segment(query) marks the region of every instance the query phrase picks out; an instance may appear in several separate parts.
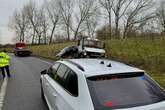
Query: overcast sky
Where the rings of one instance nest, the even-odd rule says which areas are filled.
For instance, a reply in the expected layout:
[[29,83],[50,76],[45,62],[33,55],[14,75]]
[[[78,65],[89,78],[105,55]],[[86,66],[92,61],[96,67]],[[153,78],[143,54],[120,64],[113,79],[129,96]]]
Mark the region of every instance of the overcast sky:
[[[16,9],[19,10],[28,2],[31,0],[0,0],[0,43],[4,44],[9,43],[13,42],[12,41],[12,37],[13,39],[14,35],[12,31],[8,29],[8,26],[9,20],[13,14],[13,13]],[[35,1],[39,6],[42,5],[44,0],[33,0],[31,1]],[[162,1],[160,0],[154,0],[157,4],[159,2],[157,1]]]
[[[8,25],[9,19],[12,15],[15,10],[18,9],[18,10],[23,7],[26,3],[30,1],[31,0],[0,0],[0,43],[6,44],[7,43],[11,43],[12,41],[12,39],[14,35],[11,31],[11,30],[8,29]],[[33,0],[31,1],[36,1],[37,4],[41,5],[43,2],[43,0]]]

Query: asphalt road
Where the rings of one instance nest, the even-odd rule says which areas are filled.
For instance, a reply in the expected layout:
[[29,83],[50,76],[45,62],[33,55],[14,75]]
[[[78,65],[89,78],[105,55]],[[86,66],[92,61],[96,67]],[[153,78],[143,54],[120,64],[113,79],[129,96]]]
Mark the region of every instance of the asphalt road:
[[18,57],[12,56],[11,65],[10,70],[11,68],[11,74],[12,76],[8,81],[7,89],[5,98],[3,108],[2,110],[48,110],[47,106],[46,105],[42,100],[40,94],[40,71],[49,67],[51,65],[37,58],[31,57]]

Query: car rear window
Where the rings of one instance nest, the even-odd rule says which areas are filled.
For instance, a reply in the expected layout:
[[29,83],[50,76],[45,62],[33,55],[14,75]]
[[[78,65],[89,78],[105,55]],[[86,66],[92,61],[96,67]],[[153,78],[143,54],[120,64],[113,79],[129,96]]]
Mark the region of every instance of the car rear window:
[[107,110],[111,109],[128,108],[137,106],[141,106],[156,103],[165,100],[165,94],[163,90],[149,78],[146,74],[142,73],[122,73],[124,74],[111,75],[107,75],[91,77],[87,78],[87,82],[89,87],[89,89],[93,102],[95,109],[96,110]]

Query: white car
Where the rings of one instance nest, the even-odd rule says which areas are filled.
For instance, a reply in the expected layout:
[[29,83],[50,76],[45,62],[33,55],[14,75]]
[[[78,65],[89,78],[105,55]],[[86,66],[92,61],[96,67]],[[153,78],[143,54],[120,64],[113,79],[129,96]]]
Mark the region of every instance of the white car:
[[50,110],[165,110],[165,92],[163,88],[162,88],[154,81],[147,75],[145,71],[117,62],[109,60],[103,59],[70,59],[68,60],[64,60],[55,62],[55,64],[47,70],[41,72],[41,90],[42,98],[46,100],[47,103]]

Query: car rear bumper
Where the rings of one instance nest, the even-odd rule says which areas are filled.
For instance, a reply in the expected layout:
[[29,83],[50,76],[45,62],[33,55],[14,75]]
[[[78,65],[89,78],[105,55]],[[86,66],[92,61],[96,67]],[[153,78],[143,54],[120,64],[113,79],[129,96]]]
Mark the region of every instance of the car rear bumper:
[[30,51],[16,51],[16,54],[19,56],[27,56],[31,55],[32,52]]
[[136,107],[124,109],[115,109],[118,110],[165,110],[165,101],[162,102],[153,104],[139,107]]

